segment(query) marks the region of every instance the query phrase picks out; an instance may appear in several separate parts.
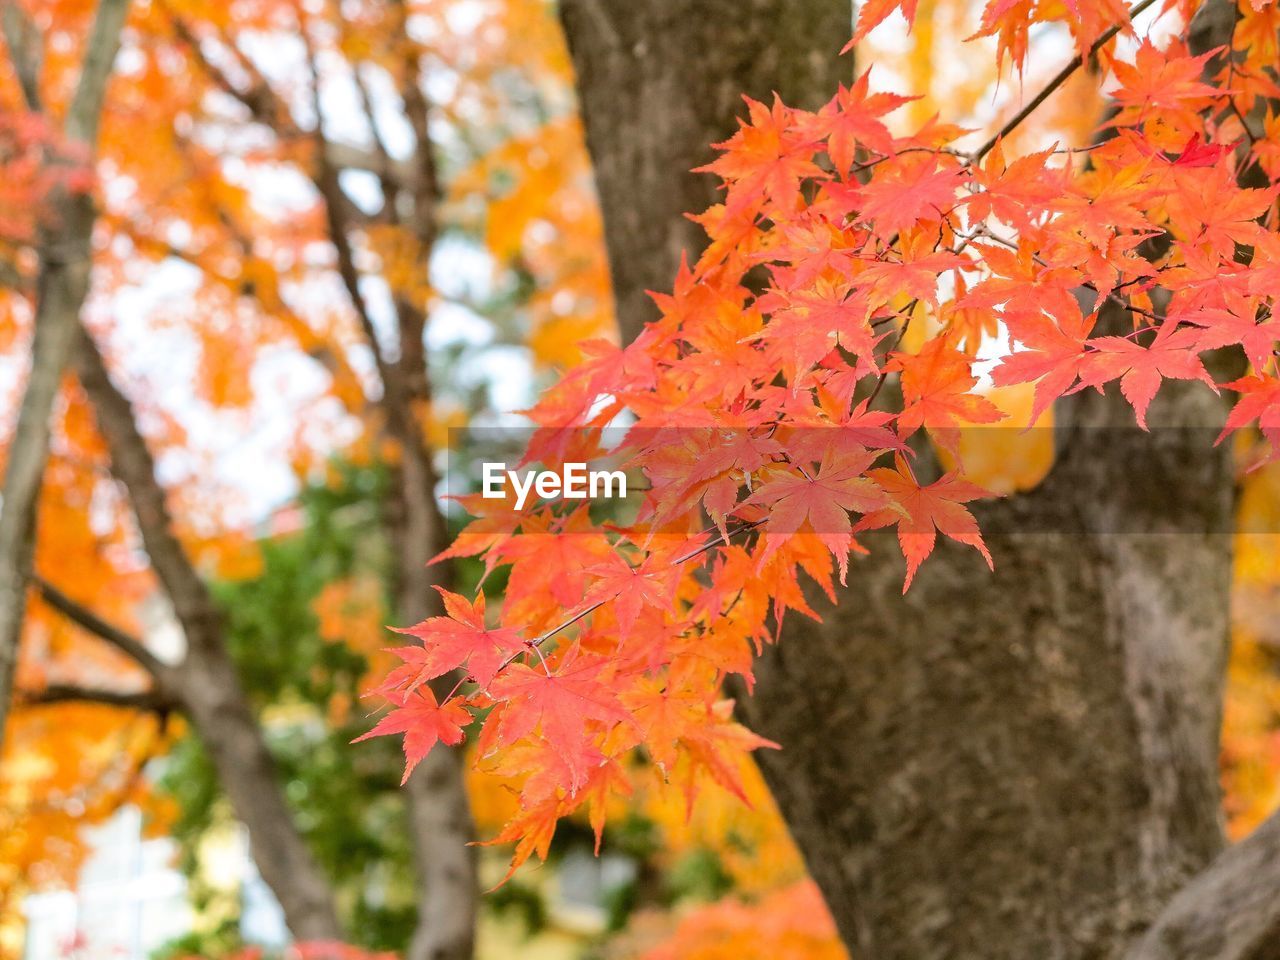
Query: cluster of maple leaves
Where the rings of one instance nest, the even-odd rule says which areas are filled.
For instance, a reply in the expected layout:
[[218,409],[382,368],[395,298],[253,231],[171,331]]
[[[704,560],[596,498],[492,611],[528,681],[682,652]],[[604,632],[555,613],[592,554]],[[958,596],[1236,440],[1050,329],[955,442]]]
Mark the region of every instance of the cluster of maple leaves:
[[[753,657],[789,609],[812,614],[801,590],[801,570],[831,596],[834,576],[846,581],[858,531],[894,525],[906,564],[904,592],[941,533],[990,559],[967,504],[985,493],[965,479],[962,462],[934,483],[918,481],[907,441],[920,432],[955,458],[960,428],[1000,421],[973,370],[978,346],[1004,334],[1011,346],[990,374],[997,385],[1034,383],[1034,418],[1065,393],[1117,383],[1141,427],[1164,379],[1192,380],[1237,394],[1223,435],[1255,422],[1273,446],[1280,445],[1280,392],[1273,307],[1280,280],[1280,237],[1274,232],[1280,163],[1275,5],[1245,4],[1230,48],[1192,57],[1182,40],[1139,41],[1132,63],[1115,59],[1113,37],[1133,33],[1130,13],[1105,0],[1079,0],[1071,22],[1077,46],[1112,73],[1114,111],[1095,145],[1007,156],[1000,136],[969,152],[952,145],[968,131],[934,121],[900,137],[883,120],[909,98],[871,91],[867,73],[816,112],[747,101],[749,116],[707,169],[724,183],[724,200],[696,218],[710,239],[696,265],[682,267],[672,294],[655,296],[662,315],[625,349],[601,343],[529,412],[537,426],[526,460],[554,466],[620,455],[649,485],[634,524],[600,526],[582,502],[542,502],[517,513],[508,502],[467,501],[479,516],[442,557],[483,554],[486,569],[511,568],[498,626],[486,614],[485,601],[444,592],[446,614],[401,631],[422,641],[394,651],[402,662],[379,689],[395,706],[367,735],[403,733],[409,772],[436,743],[457,744],[476,723],[478,761],[514,781],[521,807],[494,842],[516,841],[513,869],[535,852],[544,857],[558,819],[584,807],[599,837],[609,797],[628,792],[628,768],[640,747],[653,770],[692,795],[705,775],[741,794],[740,762],[765,741],[737,724],[721,690],[731,674],[750,684]],[[1000,55],[1025,60],[1027,31],[1046,6],[991,2],[980,31],[998,36]],[[1251,370],[1231,383],[1214,383],[1201,355],[1230,345],[1244,352]],[[858,36],[900,5],[891,1],[866,6]],[[624,439],[607,451],[605,427],[629,417]],[[464,678],[439,698],[428,683],[456,673]],[[1098,328],[1103,312],[1128,318],[1124,329]],[[907,329],[926,334],[908,349]]]

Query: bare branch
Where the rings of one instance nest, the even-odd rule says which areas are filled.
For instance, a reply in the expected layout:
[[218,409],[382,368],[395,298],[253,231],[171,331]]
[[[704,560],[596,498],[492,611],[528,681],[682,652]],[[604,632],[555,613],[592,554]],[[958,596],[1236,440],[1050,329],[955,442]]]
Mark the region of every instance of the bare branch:
[[128,12],[129,0],[101,0],[88,39],[79,81],[65,121],[67,134],[71,139],[92,145],[96,143],[102,108],[108,78],[120,44],[120,34]]
[[374,358],[384,387],[384,394],[392,391],[392,370],[379,342],[368,304],[359,286],[360,277],[349,232],[351,228],[347,215],[348,201],[341,188],[337,171],[329,162],[327,142],[324,131],[324,117],[319,89],[320,79],[316,53],[305,22],[299,22],[299,35],[303,40],[310,79],[312,104],[316,117],[315,135],[320,147],[312,175],[312,180],[324,203],[329,238],[337,254],[338,272]]
[[1252,834],[1225,850],[1171,900],[1142,939],[1130,951],[1124,960],[1276,960],[1280,952],[1280,811],[1261,824]]
[[177,704],[158,690],[130,691],[120,691],[67,684],[50,684],[44,690],[22,695],[19,702],[23,706],[38,706],[80,702],[97,704],[156,713],[168,713],[177,709]]
[[124,484],[132,504],[144,545],[152,565],[172,602],[175,614],[192,646],[219,644],[221,635],[221,615],[209,592],[174,533],[165,491],[157,480],[154,459],[136,424],[132,402],[112,382],[96,345],[86,331],[80,330],[76,347],[76,365],[80,380],[93,406],[98,425],[110,452],[113,474]]
[[[298,127],[287,107],[255,64],[229,39],[223,37],[223,44],[250,79],[249,89],[243,89],[222,69],[205,55],[200,40],[180,16],[172,13],[171,18],[177,38],[188,46],[192,58],[220,90],[244,106],[254,121],[268,128],[283,140],[307,139],[311,134]],[[382,174],[385,162],[379,153],[346,142],[327,142],[324,147],[328,161],[336,170],[352,169]],[[401,162],[394,162],[396,177],[403,178],[411,174],[411,165]]]
[[145,645],[141,640],[100,617],[91,610],[63,593],[47,581],[34,575],[32,581],[44,602],[76,625],[100,638],[126,655],[157,678],[169,670]]
[[[408,7],[405,0],[392,0],[391,6],[398,18],[394,34],[401,46],[401,63],[400,92],[406,118],[414,132],[416,141],[414,190],[416,227],[420,231],[435,231],[435,219],[431,211],[441,198],[441,187],[435,163],[434,148],[429,129],[429,106],[421,86],[420,46],[411,38],[408,26]],[[426,235],[420,235],[420,239],[426,240]]]

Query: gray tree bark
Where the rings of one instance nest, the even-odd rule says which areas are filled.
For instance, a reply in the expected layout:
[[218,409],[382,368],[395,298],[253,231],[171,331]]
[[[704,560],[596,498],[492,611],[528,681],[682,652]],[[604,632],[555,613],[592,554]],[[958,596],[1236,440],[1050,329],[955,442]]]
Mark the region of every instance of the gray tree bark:
[[[943,543],[902,597],[903,563],[889,536],[868,537],[872,555],[853,564],[837,606],[815,597],[821,625],[794,614],[758,666],[756,694],[740,704],[747,722],[784,748],[759,754],[767,781],[854,957],[881,960],[1275,960],[1280,956],[1279,820],[1274,819],[1241,844],[1224,851],[1216,767],[1228,622],[1234,492],[1231,463],[1211,442],[1224,410],[1209,392],[1164,388],[1148,436],[1132,429],[1132,415],[1116,397],[1079,399],[1059,414],[1065,426],[1053,472],[1035,491],[975,509],[996,563],[992,574],[972,550]],[[778,88],[786,101],[811,108],[835,91],[833,47],[845,39],[850,8],[836,0],[784,4],[566,0],[562,3],[604,215],[622,334],[629,341],[651,312],[643,303],[644,288],[669,289],[681,245],[696,252],[702,240],[679,217],[711,200],[711,178],[696,182],[684,171],[710,156],[705,144],[726,134],[710,111],[735,109],[731,92]],[[1213,3],[1192,37],[1201,51],[1226,40],[1230,5]],[[762,77],[764,68],[801,81],[796,89]]]
[[[24,616],[35,532],[37,505],[49,448],[52,411],[71,348],[81,306],[88,291],[94,211],[92,196],[86,193],[72,193],[59,186],[51,199],[49,221],[38,237],[39,264],[34,303],[35,310],[30,372],[9,450],[0,507],[0,745],[3,739]],[[128,0],[103,0],[94,18],[76,91],[63,124],[68,141],[84,145],[92,156],[96,143],[103,98],[128,8]],[[9,54],[30,109],[40,110],[38,80],[39,38],[17,5],[5,4],[3,23]]]
[[737,128],[735,118],[744,112],[743,94],[769,103],[776,90],[789,105],[813,109],[832,97],[839,82],[852,79],[850,63],[836,55],[852,33],[851,4],[828,0],[561,0],[560,11],[578,80],[579,97],[602,206],[619,327],[628,343],[658,312],[645,292],[669,290],[684,250],[693,259],[704,244],[702,229],[685,217],[719,201],[713,177],[689,172],[715,158],[710,144],[729,138]]
[[1179,430],[1171,424],[1210,423],[1218,401],[1210,395],[1171,390],[1152,438],[1118,425],[1132,414],[1111,399],[1091,404],[1093,416],[1068,439],[1050,476],[1032,492],[975,510],[996,563],[993,574],[972,551],[944,543],[901,597],[902,561],[887,537],[871,542],[872,556],[853,564],[838,606],[820,602],[821,625],[797,617],[762,662],[756,695],[742,704],[748,723],[785,746],[759,757],[767,779],[854,955],[923,960],[966,957],[1071,960],[1121,957],[1171,897],[1221,849],[1217,756],[1231,571],[1232,471],[1228,457],[1211,449],[1212,430]]

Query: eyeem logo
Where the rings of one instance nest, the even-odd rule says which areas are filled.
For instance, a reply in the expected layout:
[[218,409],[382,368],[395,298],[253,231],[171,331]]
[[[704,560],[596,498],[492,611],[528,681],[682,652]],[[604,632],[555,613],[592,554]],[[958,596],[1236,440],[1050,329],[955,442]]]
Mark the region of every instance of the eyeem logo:
[[509,481],[516,494],[515,510],[522,509],[531,490],[541,499],[563,498],[568,499],[625,498],[627,494],[627,478],[622,471],[588,470],[586,463],[564,463],[562,474],[552,471],[527,471],[522,474],[507,469],[504,462],[485,462],[482,467],[483,480],[482,497],[488,499],[501,499],[505,497],[504,485]]

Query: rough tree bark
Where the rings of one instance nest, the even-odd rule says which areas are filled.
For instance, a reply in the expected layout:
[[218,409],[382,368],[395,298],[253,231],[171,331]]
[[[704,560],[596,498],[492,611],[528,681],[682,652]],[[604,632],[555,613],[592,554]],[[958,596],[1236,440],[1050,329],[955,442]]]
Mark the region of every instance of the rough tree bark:
[[838,607],[819,603],[822,625],[795,618],[761,665],[756,695],[744,703],[747,720],[785,748],[760,758],[768,781],[846,940],[857,956],[884,958],[1118,958],[1176,891],[1221,849],[1217,754],[1231,569],[1232,474],[1229,459],[1211,449],[1212,430],[1181,430],[1172,424],[1212,423],[1217,399],[1182,391],[1163,398],[1162,423],[1148,439],[1120,425],[1131,413],[1110,400],[1091,404],[1089,420],[1069,437],[1050,476],[1032,492],[975,510],[996,563],[994,574],[976,557],[945,547],[901,597],[902,563],[887,537],[868,542],[873,556],[853,565]]
[[[94,208],[91,195],[58,187],[50,200],[50,215],[37,240],[39,260],[34,303],[34,326],[30,372],[8,454],[0,513],[0,745],[11,695],[34,543],[37,504],[49,448],[52,410],[71,348],[82,302],[88,293]],[[128,8],[128,0],[102,0],[87,39],[80,79],[63,124],[67,142],[83,145],[91,156],[95,149],[103,98]],[[9,53],[30,111],[39,112],[39,37],[17,4],[6,4],[1,15]]]
[[683,251],[696,252],[702,245],[702,230],[684,217],[718,201],[713,178],[688,172],[714,158],[711,145],[733,134],[745,94],[768,102],[776,90],[788,104],[814,109],[832,96],[838,82],[852,79],[849,61],[835,56],[851,34],[852,13],[850,3],[814,0],[561,0],[560,11],[578,80],[579,97],[605,219],[605,231],[620,329],[628,342],[657,311],[645,291],[669,289]]
[[[1276,960],[1280,955],[1280,820],[1273,819],[1242,843],[1224,851],[1216,770],[1227,635],[1234,491],[1230,461],[1211,441],[1224,410],[1209,393],[1165,388],[1149,437],[1132,430],[1131,413],[1114,397],[1081,399],[1064,412],[1058,461],[1036,490],[975,510],[996,562],[992,574],[972,550],[943,545],[901,597],[902,562],[888,537],[869,538],[873,556],[853,564],[838,606],[818,601],[821,625],[792,614],[779,644],[760,661],[755,695],[741,704],[748,723],[784,746],[759,755],[767,780],[855,958],[918,960]],[[624,339],[648,316],[642,289],[670,287],[677,245],[699,246],[678,215],[707,205],[712,183],[693,184],[685,172],[726,129],[706,131],[707,108],[727,86],[760,94],[761,79],[736,51],[768,51],[803,64],[828,63],[850,9],[839,1],[735,4],[720,17],[711,3],[635,0],[627,5],[568,0],[563,5],[603,210]],[[1214,2],[1193,37],[1201,51],[1227,40],[1231,5]],[[813,91],[780,89],[785,99],[807,107],[831,94],[838,78],[806,65]]]

